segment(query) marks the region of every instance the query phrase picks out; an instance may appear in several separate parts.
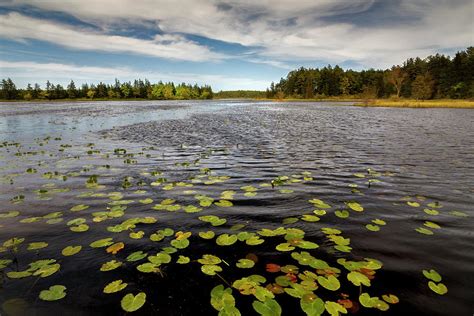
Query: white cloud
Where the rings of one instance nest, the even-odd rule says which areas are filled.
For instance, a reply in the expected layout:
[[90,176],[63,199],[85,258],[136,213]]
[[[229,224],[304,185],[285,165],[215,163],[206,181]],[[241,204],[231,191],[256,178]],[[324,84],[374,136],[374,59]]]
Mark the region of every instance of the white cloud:
[[[366,26],[338,21],[337,15],[343,14],[347,16],[369,10],[375,3],[386,5],[383,0],[228,0],[224,1],[212,0],[100,0],[65,1],[61,0],[12,0],[5,5],[10,6],[26,4],[45,10],[65,12],[87,22],[107,28],[117,25],[138,24],[154,25],[168,34],[193,34],[227,42],[237,43],[250,48],[255,54],[234,57],[253,62],[271,64],[285,68],[288,63],[319,61],[327,63],[355,62],[365,67],[385,67],[400,63],[408,57],[423,56],[435,53],[440,50],[464,48],[472,44],[473,15],[472,0],[402,0],[390,3],[396,6],[384,18],[388,21],[371,27],[372,21],[366,21]],[[174,58],[217,59],[221,57],[205,48],[176,35],[172,35],[171,46],[159,53]],[[159,37],[156,41],[145,41],[128,38],[100,35],[100,40],[105,39],[104,49],[153,54],[154,48],[165,46]],[[87,49],[99,49],[100,45],[89,45],[87,41],[99,35],[87,33],[86,40],[70,38],[65,45]],[[38,32],[36,38],[50,38],[54,41],[56,30],[43,35]],[[20,30],[12,29],[9,33],[22,33],[15,38],[30,38]],[[407,24],[405,18],[412,18]]]
[[74,28],[70,26],[55,23],[45,20],[28,17],[17,13],[11,13],[4,15],[0,15],[0,37],[16,40],[36,39],[75,49],[84,50],[129,53],[138,54],[169,59],[193,61],[200,61],[217,60],[223,58],[223,55],[211,51],[206,47],[190,41],[179,35],[156,35],[153,40],[146,40],[129,37],[103,34],[83,29]]
[[171,81],[177,83],[185,82],[193,84],[196,83],[201,85],[208,84],[216,91],[221,90],[228,90],[239,89],[248,90],[259,89],[263,90],[270,85],[270,81],[256,79],[243,77],[232,77],[221,75],[208,74],[182,73],[173,72],[173,73],[151,71],[145,71],[124,67],[106,67],[80,66],[72,64],[50,63],[41,63],[30,61],[12,61],[0,60],[0,71],[3,77],[11,77],[19,87],[23,87],[27,84],[36,82],[42,84],[47,79],[54,83],[58,83],[66,86],[72,78],[77,84],[88,83],[97,83],[100,81],[108,83],[112,83],[116,77],[123,81],[127,81],[139,78],[148,78],[151,82],[164,81]]

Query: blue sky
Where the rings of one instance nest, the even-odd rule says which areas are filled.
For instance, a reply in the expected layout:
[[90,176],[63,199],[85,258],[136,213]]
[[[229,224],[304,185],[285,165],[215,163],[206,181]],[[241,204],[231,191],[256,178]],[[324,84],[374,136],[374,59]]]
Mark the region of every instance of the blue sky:
[[0,6],[0,78],[11,77],[19,88],[37,82],[43,85],[46,80],[65,85],[72,79],[77,83],[113,82],[115,77],[124,82],[136,78],[212,85],[214,90],[247,89],[264,89],[296,67],[318,67],[330,64],[356,69],[385,68],[401,63],[407,58],[417,56],[424,57],[438,52],[450,55],[473,44],[473,4],[471,0],[265,0],[256,1],[242,0],[91,0],[75,1],[53,0],[2,0]]

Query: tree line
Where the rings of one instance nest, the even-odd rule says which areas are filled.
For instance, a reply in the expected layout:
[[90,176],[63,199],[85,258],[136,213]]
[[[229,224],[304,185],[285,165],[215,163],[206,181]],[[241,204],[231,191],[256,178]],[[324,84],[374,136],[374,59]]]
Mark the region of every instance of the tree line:
[[418,57],[408,59],[401,65],[395,65],[389,69],[381,70],[372,69],[359,71],[350,70],[344,70],[337,65],[333,67],[329,65],[322,68],[301,68],[289,72],[286,78],[281,78],[280,82],[272,84],[266,91],[267,98],[320,98],[338,96],[345,96],[365,98],[377,98],[398,97],[421,99],[446,98],[465,99],[474,98],[474,47],[470,47],[465,50],[457,52],[453,58],[440,54],[433,55],[423,59]]
[[72,79],[65,88],[61,85],[52,83],[48,80],[43,89],[39,84],[35,83],[34,85],[28,84],[25,89],[19,89],[10,78],[2,80],[0,85],[0,99],[13,100],[46,100],[69,99],[142,99],[175,100],[192,99],[213,99],[213,92],[211,87],[207,85],[199,86],[182,83],[177,85],[171,82],[164,83],[161,81],[152,85],[147,79],[144,80],[138,79],[131,82],[120,82],[117,78],[113,84],[106,84],[101,82],[97,84],[83,84],[78,88]]

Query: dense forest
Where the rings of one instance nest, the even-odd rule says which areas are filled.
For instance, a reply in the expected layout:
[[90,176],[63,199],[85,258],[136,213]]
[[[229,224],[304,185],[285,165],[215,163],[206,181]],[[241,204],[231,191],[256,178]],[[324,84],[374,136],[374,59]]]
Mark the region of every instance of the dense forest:
[[251,98],[255,99],[266,98],[266,92],[264,91],[252,90],[232,90],[228,91],[220,91],[214,94],[214,98],[219,99],[234,99]]
[[25,89],[18,89],[12,80],[9,78],[1,80],[0,95],[0,99],[13,100],[35,100],[40,99],[45,100],[68,99],[147,99],[170,100],[175,99],[179,100],[188,99],[213,99],[213,92],[210,86],[189,85],[184,83],[177,85],[171,82],[167,83],[159,82],[155,84],[151,84],[147,79],[143,80],[139,79],[132,82],[126,82],[122,83],[116,79],[114,84],[106,84],[101,82],[97,85],[91,84],[84,84],[77,88],[72,79],[65,89],[61,84],[53,84],[48,80],[43,90],[38,83],[33,85],[29,84]]
[[401,65],[394,66],[390,69],[382,70],[376,70],[372,69],[359,71],[345,70],[338,66],[329,66],[322,68],[302,68],[289,72],[286,78],[281,78],[280,82],[271,84],[266,93],[266,98],[302,98],[306,99],[332,97],[336,96],[345,97],[374,98],[401,97],[419,99],[438,99],[442,98],[467,99],[474,97],[474,47],[470,47],[463,51],[457,52],[453,58],[440,54],[428,57],[424,59],[418,58],[410,58]]

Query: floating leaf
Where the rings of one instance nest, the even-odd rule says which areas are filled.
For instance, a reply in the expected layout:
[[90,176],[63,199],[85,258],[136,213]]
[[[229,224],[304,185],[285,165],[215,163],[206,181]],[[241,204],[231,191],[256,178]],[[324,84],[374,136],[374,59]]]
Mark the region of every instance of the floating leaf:
[[117,254],[120,250],[124,249],[125,245],[123,242],[120,242],[113,244],[106,249],[107,254],[108,253]]
[[350,281],[356,286],[360,286],[361,284],[366,286],[370,286],[371,284],[369,279],[366,275],[361,273],[357,271],[351,271],[349,274],[348,272],[347,279]]
[[341,313],[343,314],[347,314],[347,312],[346,308],[339,304],[335,302],[330,301],[326,301],[325,304],[325,308],[328,313],[332,316],[337,316]]
[[239,259],[237,263],[236,264],[237,267],[242,268],[252,268],[255,264],[255,262],[251,260],[247,259]]
[[72,256],[76,254],[81,251],[82,247],[82,246],[78,245],[80,246],[69,246],[65,247],[62,251],[62,255],[65,256]]
[[217,206],[222,207],[229,207],[233,206],[233,203],[231,201],[225,200],[218,200],[220,201],[213,203]]
[[106,272],[104,271],[110,271],[115,269],[121,266],[122,264],[123,263],[115,260],[111,260],[111,261],[105,263],[101,266],[100,271]]
[[42,290],[39,295],[39,298],[45,301],[54,301],[59,300],[65,297],[66,295],[66,287],[62,285],[53,285],[47,290]]
[[281,315],[282,311],[281,307],[276,300],[272,299],[268,299],[262,302],[260,301],[253,301],[252,305],[255,311],[256,311],[260,314],[258,315],[267,316],[277,316]]
[[417,227],[419,228],[414,229],[418,232],[422,234],[429,235],[433,235],[434,233],[430,230],[423,227]]
[[182,255],[180,255],[176,262],[179,264],[186,264],[190,262],[190,258]]
[[334,291],[338,290],[340,287],[340,283],[338,279],[333,275],[329,275],[326,277],[322,276],[318,276],[317,279],[318,283],[325,288],[329,290]]
[[389,295],[382,295],[382,299],[388,303],[393,304],[397,304],[399,301],[398,297],[392,294],[387,294]]
[[199,232],[199,236],[204,239],[210,239],[214,238],[215,234],[213,231],[201,231],[203,232]]
[[136,251],[127,256],[126,260],[129,262],[133,262],[138,261],[144,259],[147,255],[147,253],[145,253],[142,251]]
[[206,264],[201,266],[201,271],[206,274],[211,276],[216,274],[217,272],[221,272],[222,270],[222,268],[220,266],[216,265],[208,265]]
[[289,243],[282,243],[276,246],[276,250],[284,252],[291,251],[295,249],[296,248]]
[[29,244],[27,250],[36,250],[44,248],[48,246],[48,243],[44,242],[34,242]]
[[74,212],[79,211],[85,210],[89,208],[89,206],[88,205],[80,204],[80,205],[73,206],[70,210]]
[[141,292],[136,295],[134,295],[130,293],[124,296],[121,301],[121,306],[124,311],[128,312],[132,312],[136,311],[142,307],[145,304],[146,300],[146,293],[142,292]]
[[321,315],[324,311],[325,310],[325,306],[324,301],[315,295],[311,293],[312,294],[306,294],[301,297],[300,302],[301,309],[305,312],[307,316],[317,316]]
[[335,212],[335,215],[340,218],[345,218],[349,217],[350,213],[346,210],[339,210]]
[[428,209],[426,208],[423,210],[426,214],[431,215],[439,215],[439,211],[432,209]]
[[417,202],[407,201],[407,205],[411,206],[412,207],[418,207],[421,205]]
[[433,222],[429,221],[425,221],[424,224],[424,226],[435,229],[440,229],[441,227],[437,224]]
[[434,292],[440,295],[443,295],[447,293],[448,291],[447,287],[442,283],[439,283],[437,284],[432,281],[429,281],[428,284],[429,288]]
[[359,203],[355,202],[346,202],[346,205],[351,209],[357,212],[362,212],[364,209]]
[[314,215],[307,214],[303,215],[301,219],[304,221],[311,222],[315,222],[320,221],[320,218],[319,217],[315,215]]
[[126,288],[128,284],[123,282],[122,280],[116,280],[106,285],[103,291],[104,293],[109,294],[113,293],[118,292]]
[[105,238],[103,239],[102,239],[95,241],[90,244],[91,247],[96,248],[106,247],[113,244],[113,238]]
[[375,232],[380,230],[380,227],[378,225],[368,224],[364,226],[369,230],[370,231],[371,231]]
[[234,244],[238,239],[236,235],[223,234],[219,236],[218,236],[216,240],[217,245],[224,246],[228,246]]
[[424,276],[430,280],[434,281],[435,282],[440,282],[442,279],[441,275],[435,270],[433,269],[429,270],[423,270],[422,272]]
[[212,255],[208,254],[204,254],[201,259],[198,259],[198,262],[205,265],[216,265],[222,262],[222,261],[219,257]]

